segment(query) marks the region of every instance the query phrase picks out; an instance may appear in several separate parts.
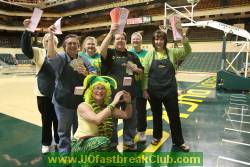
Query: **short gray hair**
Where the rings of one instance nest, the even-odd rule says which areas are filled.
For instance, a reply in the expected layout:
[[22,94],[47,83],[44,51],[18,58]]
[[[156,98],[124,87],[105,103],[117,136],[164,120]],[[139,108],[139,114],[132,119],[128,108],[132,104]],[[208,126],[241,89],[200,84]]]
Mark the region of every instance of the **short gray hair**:
[[132,42],[132,38],[135,36],[137,36],[141,39],[139,40],[142,40],[142,36],[141,33],[137,32],[134,32],[131,36],[131,40]]

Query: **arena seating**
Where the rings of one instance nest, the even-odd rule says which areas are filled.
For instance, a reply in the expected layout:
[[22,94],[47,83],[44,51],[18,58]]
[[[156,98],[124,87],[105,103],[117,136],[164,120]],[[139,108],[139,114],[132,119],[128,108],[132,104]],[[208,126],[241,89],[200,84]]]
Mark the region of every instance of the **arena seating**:
[[15,65],[16,64],[16,60],[13,58],[11,54],[1,53],[0,56],[0,60],[1,60],[7,64],[11,65]]
[[187,34],[191,42],[192,41],[194,42],[199,41],[221,41],[223,39],[224,33],[221,31],[211,28],[204,28],[196,27],[192,27],[190,28],[189,29],[189,30]]
[[199,10],[205,9],[218,8],[220,7],[220,0],[200,0],[200,1],[195,8]]
[[244,5],[248,5],[250,1],[248,0],[230,0],[229,6],[237,6],[242,5],[240,6]]
[[[239,71],[242,70],[243,66],[243,63],[244,65],[246,58],[245,60],[246,56],[246,53],[241,53],[238,58],[237,58],[233,64],[233,66],[235,69]],[[229,61],[230,62],[234,59],[237,53],[232,52],[228,52],[230,53],[227,53],[227,58]],[[229,64],[227,63],[225,65],[227,68]],[[229,70],[232,71],[231,67]]]
[[[221,52],[195,52],[185,59],[178,69],[180,71],[184,71],[203,72],[217,72],[221,67]],[[241,53],[239,56],[239,58],[233,63],[233,67],[239,71],[242,69],[244,61],[245,61],[245,53]],[[229,59],[230,63],[237,53],[235,52],[227,52],[226,54],[228,61]],[[224,65],[227,67],[228,66],[228,62]],[[232,70],[231,67],[229,70],[233,71]]]
[[20,46],[20,41],[19,37],[13,37],[1,36],[0,41],[0,46],[3,48],[19,48]]
[[5,66],[8,65],[1,60],[0,61],[0,66]]
[[32,63],[30,59],[26,56],[23,54],[16,54],[16,59],[18,64],[31,64]]
[[195,8],[199,10],[208,9],[213,9],[223,7],[228,7],[237,6],[248,5],[250,1],[248,0],[223,0],[225,1],[219,0],[200,0],[200,1],[196,7]]

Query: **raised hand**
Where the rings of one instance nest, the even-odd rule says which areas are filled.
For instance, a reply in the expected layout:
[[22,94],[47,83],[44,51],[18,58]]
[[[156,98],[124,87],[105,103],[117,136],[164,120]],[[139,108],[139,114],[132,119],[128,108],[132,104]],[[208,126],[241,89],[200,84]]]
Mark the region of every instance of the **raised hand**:
[[70,66],[72,67],[74,71],[76,71],[81,74],[85,76],[89,75],[88,74],[88,72],[83,62],[82,58],[79,58],[75,59],[70,62]]
[[28,27],[31,22],[31,20],[29,19],[25,19],[23,22],[23,24],[26,30],[27,30]]
[[124,95],[124,91],[121,91],[117,92],[114,98],[112,103],[114,104],[112,105],[116,105],[119,101],[120,102],[123,95]]
[[130,61],[128,61],[127,66],[130,70],[135,71],[137,70],[137,65],[133,63]]
[[123,97],[123,101],[126,103],[131,103],[131,96],[129,92],[125,91],[122,92],[124,92]]
[[48,31],[50,34],[54,34],[56,29],[57,28],[53,25],[51,25],[48,29]]
[[116,24],[112,24],[110,29],[110,33],[114,34],[118,29],[119,28],[119,24],[115,23]]

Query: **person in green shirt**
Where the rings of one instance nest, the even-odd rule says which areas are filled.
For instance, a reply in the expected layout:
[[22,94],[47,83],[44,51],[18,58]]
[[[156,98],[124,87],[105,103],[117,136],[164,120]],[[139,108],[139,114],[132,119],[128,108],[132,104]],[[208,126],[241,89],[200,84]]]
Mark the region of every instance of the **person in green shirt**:
[[[143,74],[136,74],[135,77],[136,101],[137,119],[137,131],[139,138],[139,142],[144,142],[146,141],[146,137],[145,133],[147,126],[147,114],[146,110],[147,98],[146,100],[143,96],[142,87],[142,78]],[[132,52],[138,57],[142,65],[144,65],[144,59],[147,53],[147,50],[143,49],[141,45],[142,45],[142,35],[138,32],[134,32],[131,36],[131,43],[133,47],[129,50]]]
[[163,31],[157,30],[153,33],[152,44],[154,48],[152,51],[148,52],[144,61],[143,93],[144,98],[148,99],[151,106],[153,117],[153,139],[151,144],[156,145],[158,144],[162,137],[162,104],[163,104],[168,114],[171,133],[173,145],[176,146],[183,151],[189,151],[189,146],[185,144],[183,138],[179,113],[177,86],[175,74],[175,70],[176,62],[184,58],[191,53],[191,48],[187,39],[184,37],[182,42],[183,44],[183,48],[167,48],[167,34]]
[[101,65],[102,63],[101,56],[97,51],[97,47],[96,49],[97,44],[97,40],[93,37],[89,36],[87,37],[86,37],[82,44],[82,51],[78,53],[80,57],[82,57],[86,59],[90,62],[91,66],[95,68],[96,73],[99,75],[101,74]]

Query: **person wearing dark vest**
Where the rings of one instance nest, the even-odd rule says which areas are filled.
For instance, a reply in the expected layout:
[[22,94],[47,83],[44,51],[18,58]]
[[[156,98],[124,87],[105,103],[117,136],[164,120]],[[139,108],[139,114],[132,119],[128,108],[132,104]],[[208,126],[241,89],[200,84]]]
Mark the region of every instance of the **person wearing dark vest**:
[[54,69],[56,77],[56,84],[54,93],[52,101],[55,107],[56,114],[58,119],[58,133],[60,138],[59,143],[59,152],[68,153],[71,151],[71,127],[73,124],[73,135],[77,128],[77,116],[76,111],[78,106],[82,101],[82,95],[75,95],[74,92],[76,86],[82,86],[85,77],[92,69],[89,62],[85,59],[81,58],[78,58],[78,54],[80,43],[77,35],[71,34],[67,35],[64,40],[63,44],[64,52],[60,53],[57,53],[53,42],[55,36],[54,35],[55,28],[53,24],[48,29],[50,36],[48,44],[48,52],[49,62]]
[[[118,85],[117,91],[125,90],[131,94],[132,100],[133,113],[131,118],[123,121],[124,125],[123,126],[123,143],[124,149],[133,151],[137,149],[135,142],[134,144],[134,139],[136,132],[136,119],[135,96],[135,75],[143,72],[143,67],[138,57],[134,53],[127,51],[126,46],[126,33],[115,33],[119,26],[116,24],[112,24],[110,31],[102,43],[100,49],[100,53],[103,57],[104,60],[102,64],[107,71],[105,75],[111,76],[117,81]],[[117,130],[117,119],[114,118],[113,121],[114,129],[113,131],[114,133],[111,141],[115,150],[118,143]],[[111,41],[113,34],[114,36],[114,49],[108,48],[108,46]],[[124,110],[125,104],[121,103],[120,106]]]
[[189,151],[189,146],[184,143],[182,132],[180,119],[179,112],[178,100],[177,85],[175,74],[175,66],[177,61],[184,58],[191,53],[191,48],[186,37],[182,40],[183,46],[182,48],[173,48],[167,49],[167,34],[163,31],[157,30],[153,33],[152,44],[154,49],[147,53],[145,60],[144,66],[143,89],[144,98],[148,99],[150,103],[153,116],[153,139],[151,143],[153,145],[157,145],[160,141],[162,137],[162,104],[163,104],[167,112],[169,118],[169,122],[171,131],[172,141],[174,146],[183,151]]
[[[32,47],[31,36],[31,32],[27,30],[28,26],[30,23],[30,19],[25,19],[23,23],[26,30],[23,32],[21,40],[21,48],[23,53],[35,63],[36,71],[35,93],[37,97],[37,101],[38,109],[41,114],[42,122],[42,153],[44,154],[54,150],[56,147],[56,145],[51,145],[52,141],[52,125],[53,123],[54,137],[55,144],[59,144],[59,137],[57,131],[58,123],[53,103],[52,102],[52,96],[54,91],[55,85],[55,76],[54,71],[50,64],[48,63],[48,59],[46,55],[46,52],[48,44],[48,38],[50,38],[50,34],[48,33],[44,36],[42,41],[44,49],[36,47]],[[54,40],[54,44],[57,46],[58,40],[55,36]]]

